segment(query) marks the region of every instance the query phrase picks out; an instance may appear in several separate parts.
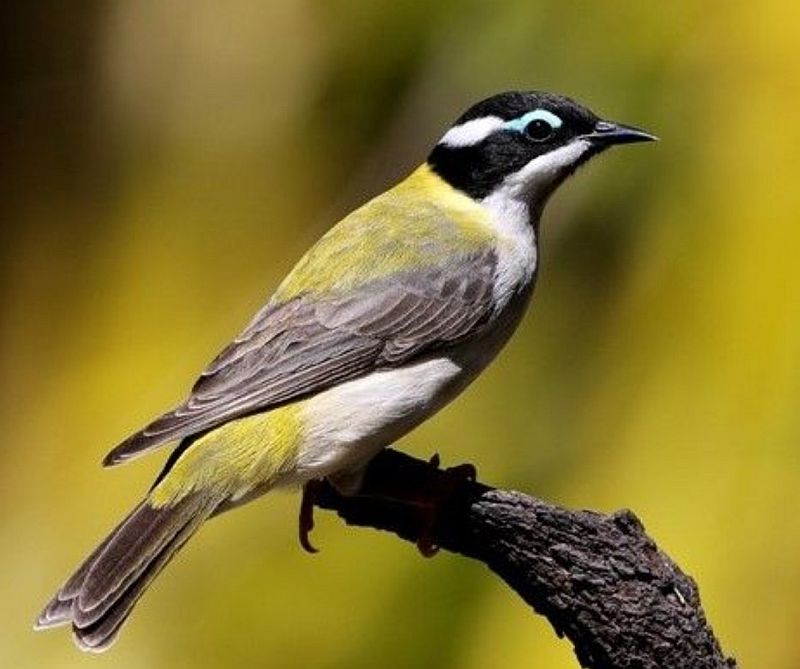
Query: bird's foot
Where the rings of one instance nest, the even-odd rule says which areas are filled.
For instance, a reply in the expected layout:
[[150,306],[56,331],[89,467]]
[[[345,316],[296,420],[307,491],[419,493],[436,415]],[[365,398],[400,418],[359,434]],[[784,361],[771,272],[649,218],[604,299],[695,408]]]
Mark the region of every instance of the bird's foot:
[[298,536],[301,546],[307,553],[314,554],[320,552],[310,541],[309,536],[314,527],[314,506],[323,482],[319,480],[313,479],[306,482],[303,487],[302,495],[299,513]]
[[[459,493],[464,485],[474,482],[477,478],[477,472],[475,466],[469,463],[465,463],[444,470],[444,476],[438,486],[427,490],[414,501],[419,506],[421,515],[421,523],[420,530],[416,543],[417,548],[421,555],[428,558],[435,556],[439,550],[439,546],[434,539],[437,527],[446,508]],[[431,458],[429,463],[433,468],[438,469],[440,464],[440,458],[437,452]]]
[[[403,478],[383,480],[378,488],[370,486],[348,496],[373,499],[378,503],[398,504],[411,509],[419,519],[419,530],[416,545],[421,555],[425,557],[433,557],[439,552],[439,546],[435,540],[442,519],[455,500],[460,499],[465,487],[477,479],[476,468],[471,464],[462,464],[439,471],[426,484],[409,488]],[[331,481],[312,479],[305,483],[300,504],[298,534],[300,544],[304,550],[312,554],[318,552],[311,542],[309,536],[314,526],[314,507],[322,491]],[[428,463],[433,469],[439,470],[440,459],[438,454],[434,454]]]

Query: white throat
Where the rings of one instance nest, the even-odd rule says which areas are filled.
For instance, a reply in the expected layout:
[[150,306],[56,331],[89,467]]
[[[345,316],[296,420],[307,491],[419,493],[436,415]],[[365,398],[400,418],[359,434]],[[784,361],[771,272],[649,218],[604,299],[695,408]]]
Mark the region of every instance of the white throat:
[[555,183],[564,170],[575,164],[591,146],[586,140],[576,140],[565,146],[533,159],[518,171],[506,177],[500,185],[489,195],[480,200],[480,204],[488,210],[492,224],[498,236],[498,262],[494,292],[495,300],[503,306],[518,289],[532,281],[538,261],[536,233],[536,225]]

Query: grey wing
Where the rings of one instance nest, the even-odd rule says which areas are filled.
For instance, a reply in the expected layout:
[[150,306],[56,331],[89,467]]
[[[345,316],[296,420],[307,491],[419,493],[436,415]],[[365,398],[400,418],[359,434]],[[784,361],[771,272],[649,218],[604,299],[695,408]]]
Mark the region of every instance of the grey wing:
[[438,349],[447,349],[480,332],[482,324],[492,317],[492,293],[496,260],[493,252],[488,250],[449,266],[410,272],[384,280],[378,280],[339,298],[321,299],[304,295],[284,304],[266,306],[242,334],[218,356],[196,382],[187,401],[120,444],[105,457],[104,465],[115,465],[161,445],[209,430],[235,418],[263,411],[318,392],[378,369],[401,366]]

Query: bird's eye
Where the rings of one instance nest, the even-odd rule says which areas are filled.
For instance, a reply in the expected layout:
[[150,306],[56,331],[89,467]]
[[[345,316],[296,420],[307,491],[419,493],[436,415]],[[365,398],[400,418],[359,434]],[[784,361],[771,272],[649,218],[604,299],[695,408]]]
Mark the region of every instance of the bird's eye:
[[548,121],[541,119],[533,119],[525,128],[525,134],[531,139],[537,142],[542,142],[551,138],[555,132],[555,128]]
[[543,142],[552,138],[563,124],[563,120],[555,114],[545,109],[536,109],[519,117],[506,122],[505,127],[510,130],[524,134],[530,139],[536,142]]

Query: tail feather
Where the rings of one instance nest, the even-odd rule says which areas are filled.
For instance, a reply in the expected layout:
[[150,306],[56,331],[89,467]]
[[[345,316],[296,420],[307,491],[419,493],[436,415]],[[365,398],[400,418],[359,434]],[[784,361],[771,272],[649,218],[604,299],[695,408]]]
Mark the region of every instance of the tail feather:
[[49,628],[71,622],[76,643],[84,650],[99,652],[112,644],[136,602],[154,578],[214,510],[215,505],[208,497],[196,494],[188,496],[169,507],[156,508],[146,502],[141,503],[84,562],[44,609],[34,626],[38,629]]
[[139,575],[115,601],[103,616],[86,626],[81,626],[77,623],[73,623],[73,635],[77,645],[84,650],[92,652],[101,652],[114,643],[122,626],[138,601],[152,581],[197,529],[198,524],[190,523],[174,537],[142,571]]
[[77,605],[74,619],[77,626],[84,627],[98,621],[138,577],[159,555],[186,526],[191,524],[197,509],[191,498],[185,498],[167,510],[143,504],[129,518],[117,532],[114,539],[90,567],[77,598]]
[[73,601],[79,596],[83,584],[89,571],[108,545],[120,531],[127,521],[136,514],[144,503],[142,503],[133,510],[92,552],[69,579],[64,584],[45,607],[34,624],[34,630],[41,630],[66,624],[72,621]]

